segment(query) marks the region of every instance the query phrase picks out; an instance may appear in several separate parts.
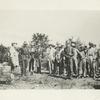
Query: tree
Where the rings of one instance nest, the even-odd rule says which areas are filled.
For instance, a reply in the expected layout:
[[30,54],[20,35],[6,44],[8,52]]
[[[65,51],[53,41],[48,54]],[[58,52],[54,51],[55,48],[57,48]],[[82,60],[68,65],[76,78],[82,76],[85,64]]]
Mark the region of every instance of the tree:
[[0,47],[0,63],[4,63],[3,62],[8,60],[8,48],[4,46],[1,44]]
[[43,53],[46,49],[48,45],[49,41],[48,36],[46,34],[40,33],[35,33],[34,35],[33,33],[32,40],[31,44],[33,44],[35,49],[37,49],[41,48],[41,52]]

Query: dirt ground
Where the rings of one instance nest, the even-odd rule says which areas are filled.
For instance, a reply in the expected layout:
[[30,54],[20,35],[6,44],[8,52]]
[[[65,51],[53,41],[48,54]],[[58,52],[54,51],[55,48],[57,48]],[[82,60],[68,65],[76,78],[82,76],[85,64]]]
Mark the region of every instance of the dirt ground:
[[0,88],[1,90],[4,89],[2,90],[6,89],[4,90],[9,89],[93,89],[100,88],[100,81],[96,81],[91,78],[85,78],[77,79],[75,78],[71,80],[67,79],[59,78],[60,77],[49,76],[49,75],[45,73],[39,74],[34,73],[34,74],[30,76],[31,75],[29,75],[25,77],[21,77],[17,75],[16,77],[15,75],[15,81],[13,83],[9,84],[0,84]]

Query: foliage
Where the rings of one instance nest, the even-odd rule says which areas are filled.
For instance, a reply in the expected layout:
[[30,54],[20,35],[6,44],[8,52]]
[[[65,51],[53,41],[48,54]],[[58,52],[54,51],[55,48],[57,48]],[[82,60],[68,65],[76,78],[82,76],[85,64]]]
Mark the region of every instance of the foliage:
[[43,49],[41,50],[45,50],[47,48],[49,40],[47,35],[45,34],[39,33],[35,33],[37,34],[33,34],[32,40],[32,44],[33,44],[35,48],[39,48],[39,47]]
[[8,61],[8,48],[4,46],[1,44],[0,47],[0,63],[2,63],[6,61]]

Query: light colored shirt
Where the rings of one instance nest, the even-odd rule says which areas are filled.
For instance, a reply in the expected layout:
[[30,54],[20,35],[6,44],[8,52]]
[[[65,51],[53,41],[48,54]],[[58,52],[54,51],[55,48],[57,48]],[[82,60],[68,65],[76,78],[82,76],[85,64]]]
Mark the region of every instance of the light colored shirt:
[[14,65],[15,66],[19,66],[19,61],[18,54],[19,54],[13,46],[12,48],[11,46],[10,51],[12,62]]

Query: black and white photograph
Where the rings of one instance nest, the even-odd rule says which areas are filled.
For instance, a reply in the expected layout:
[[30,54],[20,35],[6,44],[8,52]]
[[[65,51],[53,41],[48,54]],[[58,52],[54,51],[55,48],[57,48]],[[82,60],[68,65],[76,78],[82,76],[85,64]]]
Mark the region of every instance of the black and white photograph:
[[38,89],[94,89],[100,89],[100,11],[98,10],[61,10],[48,10],[50,9],[44,10],[38,10],[40,9],[30,10],[31,9],[23,10],[18,9],[12,10],[8,9],[4,10],[0,9],[0,90],[31,89],[31,90]]

